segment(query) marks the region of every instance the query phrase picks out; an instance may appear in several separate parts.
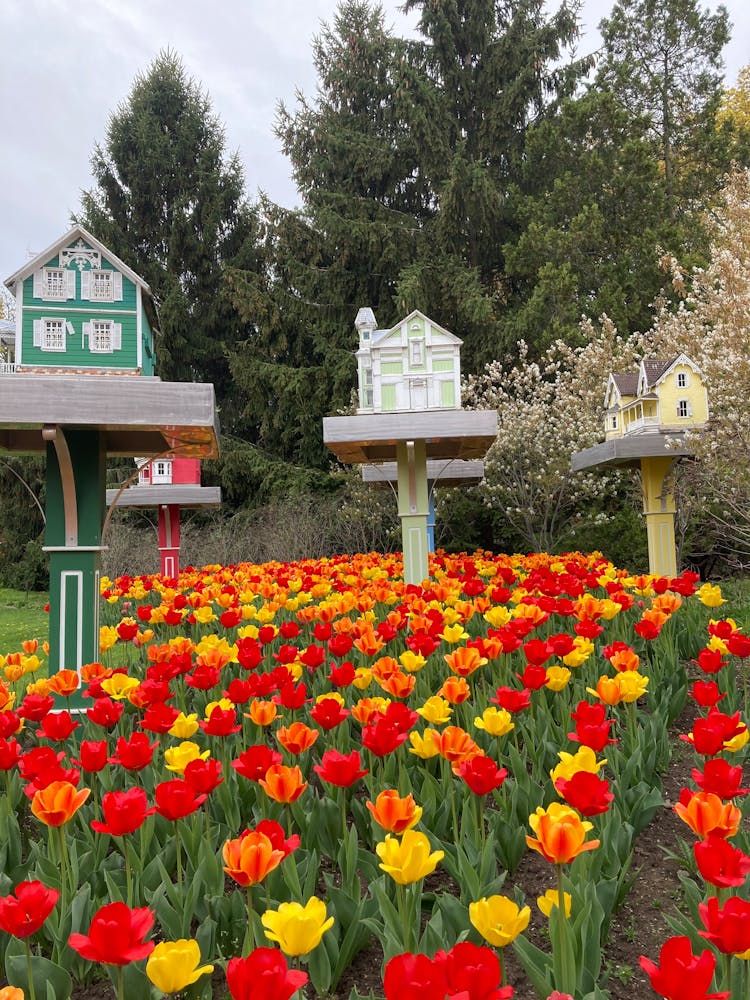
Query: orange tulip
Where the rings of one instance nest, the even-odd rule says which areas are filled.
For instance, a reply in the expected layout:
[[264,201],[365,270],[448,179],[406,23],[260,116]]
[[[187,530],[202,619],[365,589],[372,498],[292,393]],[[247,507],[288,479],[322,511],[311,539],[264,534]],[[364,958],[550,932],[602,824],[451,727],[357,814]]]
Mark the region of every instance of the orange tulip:
[[469,698],[471,693],[469,686],[464,677],[458,676],[447,678],[440,689],[438,693],[441,696],[452,705],[460,704]]
[[225,841],[222,851],[225,872],[243,887],[261,882],[269,872],[276,868],[285,857],[284,850],[275,850],[269,837],[257,831],[246,830],[238,839]]
[[483,753],[478,746],[471,738],[467,732],[460,727],[454,726],[448,726],[441,733],[434,731],[432,737],[434,743],[440,755],[452,764],[458,763]]
[[26,655],[30,656],[36,653],[39,645],[38,639],[31,639],[22,641],[22,649]]
[[290,767],[279,764],[270,767],[266,773],[265,779],[261,779],[259,783],[264,789],[267,795],[276,801],[284,803],[292,803],[300,796],[307,786],[307,782],[303,782],[303,777],[299,767]]
[[585,841],[586,833],[593,828],[593,824],[582,820],[577,812],[568,806],[554,801],[545,811],[541,806],[529,819],[529,823],[537,837],[526,836],[526,845],[540,853],[546,860],[558,864],[565,864],[570,862],[582,852],[594,849],[600,845],[600,840]]
[[417,806],[411,794],[403,798],[399,796],[398,791],[390,789],[383,791],[378,795],[374,804],[370,800],[366,801],[366,805],[378,825],[387,831],[400,836],[405,831],[414,827],[421,817],[423,811],[421,807]]
[[369,630],[358,638],[354,640],[354,646],[366,656],[376,656],[386,643],[373,631]]
[[375,714],[384,714],[391,700],[380,697],[361,698],[351,709],[351,715],[363,726],[369,724]]
[[604,704],[612,706],[618,705],[622,700],[622,692],[619,684],[617,678],[610,678],[603,674],[599,679],[597,683],[596,689],[586,688],[587,692],[600,699]]
[[396,698],[404,699],[408,697],[413,690],[416,683],[416,677],[412,674],[406,674],[398,671],[383,679],[378,681],[381,688],[389,694]]
[[401,666],[398,661],[393,658],[388,656],[384,656],[379,658],[372,664],[370,668],[374,677],[379,681],[386,679],[392,675],[401,671]]
[[631,649],[616,652],[610,657],[610,662],[615,669],[619,672],[630,671],[637,671],[640,664],[640,657]]
[[274,702],[256,699],[252,700],[249,713],[244,713],[245,717],[249,718],[257,725],[263,727],[270,725],[277,716],[277,707]]
[[302,723],[297,721],[292,723],[287,727],[280,727],[276,732],[277,741],[289,752],[296,755],[309,749],[316,741],[320,734],[318,730],[314,730]]
[[45,788],[39,790],[34,794],[31,804],[31,811],[39,821],[50,827],[60,827],[69,821],[90,795],[90,789],[82,789],[78,792],[72,783],[65,781],[54,781]]
[[460,647],[452,653],[444,655],[444,658],[452,672],[461,677],[468,676],[480,667],[487,663],[486,658],[480,656],[479,650],[474,647]]
[[729,802],[724,802],[717,794],[702,791],[695,793],[684,790],[674,808],[675,813],[688,825],[699,838],[704,839],[710,834],[729,839],[737,833],[741,820],[741,810]]

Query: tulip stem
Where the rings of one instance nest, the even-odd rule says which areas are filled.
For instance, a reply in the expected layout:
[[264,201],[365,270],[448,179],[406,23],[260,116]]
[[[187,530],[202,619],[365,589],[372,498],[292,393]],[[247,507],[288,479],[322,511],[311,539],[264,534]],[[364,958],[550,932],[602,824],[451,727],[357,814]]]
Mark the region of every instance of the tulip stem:
[[118,1000],[126,1000],[125,996],[124,977],[124,966],[118,964],[117,969],[117,994]]
[[176,864],[177,870],[177,885],[180,890],[182,887],[182,863],[181,840],[178,823],[175,823]]
[[247,885],[247,911],[248,925],[242,951],[243,957],[246,957],[253,952],[255,947],[254,934],[253,909],[252,885]]
[[34,983],[31,956],[31,949],[29,940],[27,936],[24,940],[26,955],[27,978],[29,991],[29,996],[30,1000],[36,1000],[35,987]]
[[126,874],[126,885],[127,903],[128,907],[132,907],[133,903],[132,878],[131,869],[128,853],[128,846],[127,841],[124,841],[123,846],[125,872]]
[[567,939],[568,930],[563,883],[563,864],[556,864],[558,893],[557,914],[558,918],[557,923],[559,928],[558,943],[560,950],[560,958],[563,982],[559,987],[564,991],[574,991],[574,985],[571,979],[571,974],[568,968]]
[[398,897],[402,928],[403,943],[405,952],[411,951],[411,935],[408,918],[406,888],[406,884],[398,884]]
[[341,796],[341,809],[342,831],[343,843],[346,843],[348,834],[347,819],[346,789],[342,786],[340,790]]
[[60,912],[63,913],[66,905],[68,893],[70,887],[71,899],[73,890],[72,879],[69,875],[69,862],[66,839],[63,826],[57,826],[60,849],[59,854],[60,858],[61,876],[61,889],[63,890],[61,900],[61,908]]

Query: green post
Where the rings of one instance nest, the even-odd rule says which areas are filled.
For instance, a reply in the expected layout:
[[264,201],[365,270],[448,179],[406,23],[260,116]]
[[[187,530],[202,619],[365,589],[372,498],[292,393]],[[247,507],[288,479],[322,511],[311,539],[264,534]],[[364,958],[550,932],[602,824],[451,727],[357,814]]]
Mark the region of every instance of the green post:
[[46,550],[50,556],[50,590],[49,657],[51,674],[63,669],[80,670],[81,666],[99,659],[99,595],[101,534],[105,511],[105,485],[106,453],[103,434],[97,430],[75,430],[48,424],[42,433],[47,443],[46,516]]
[[407,584],[419,584],[429,576],[428,559],[429,546],[427,525],[429,509],[426,446],[424,440],[402,441],[397,442],[398,508],[402,529],[404,579]]

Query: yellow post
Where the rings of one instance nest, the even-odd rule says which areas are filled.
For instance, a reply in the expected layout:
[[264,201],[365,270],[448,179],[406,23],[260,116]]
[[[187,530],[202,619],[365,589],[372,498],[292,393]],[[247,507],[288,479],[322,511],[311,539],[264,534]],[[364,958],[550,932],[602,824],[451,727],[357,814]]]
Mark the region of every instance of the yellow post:
[[669,457],[645,457],[640,460],[643,497],[643,505],[646,522],[650,573],[674,578],[677,574],[677,560],[674,523],[676,510],[673,489],[673,469],[677,459]]

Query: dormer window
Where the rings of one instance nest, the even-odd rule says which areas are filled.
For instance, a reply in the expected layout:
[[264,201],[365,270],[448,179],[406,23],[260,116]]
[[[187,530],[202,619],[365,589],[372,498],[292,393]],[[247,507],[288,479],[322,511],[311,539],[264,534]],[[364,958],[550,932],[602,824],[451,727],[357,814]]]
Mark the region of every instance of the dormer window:
[[686,388],[688,385],[688,374],[685,372],[679,372],[676,376],[676,384],[678,388]]

